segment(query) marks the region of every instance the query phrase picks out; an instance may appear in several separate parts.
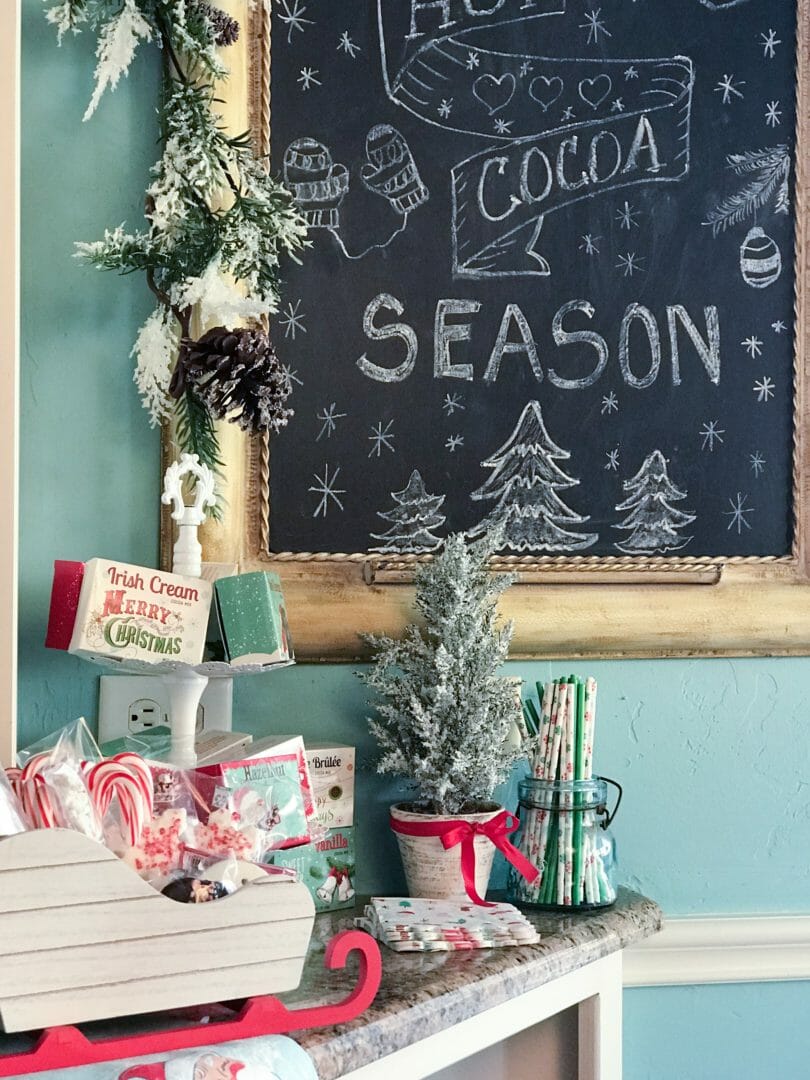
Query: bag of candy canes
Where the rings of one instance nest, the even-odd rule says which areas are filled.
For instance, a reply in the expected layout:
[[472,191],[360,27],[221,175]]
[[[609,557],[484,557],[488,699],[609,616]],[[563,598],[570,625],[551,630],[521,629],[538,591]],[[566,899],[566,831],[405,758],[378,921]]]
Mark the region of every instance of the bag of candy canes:
[[103,839],[101,817],[88,790],[87,774],[99,757],[99,750],[84,721],[84,717],[17,753],[19,768],[6,771],[27,817],[35,828],[71,828],[99,842]]

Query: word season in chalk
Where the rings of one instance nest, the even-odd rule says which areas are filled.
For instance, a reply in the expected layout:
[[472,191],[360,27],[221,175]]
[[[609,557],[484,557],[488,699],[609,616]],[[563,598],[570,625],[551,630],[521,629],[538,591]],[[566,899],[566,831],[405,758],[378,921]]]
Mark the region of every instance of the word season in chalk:
[[[506,304],[498,332],[481,377],[486,384],[496,383],[505,361],[528,363],[538,383],[545,378],[561,389],[578,390],[596,384],[608,366],[612,352],[607,339],[593,328],[576,328],[576,322],[591,323],[597,311],[588,300],[570,300],[556,311],[551,324],[551,337],[558,350],[566,346],[586,346],[562,360],[569,370],[543,364],[537,340],[523,311],[515,302]],[[616,352],[623,381],[632,388],[644,389],[653,385],[659,377],[663,358],[662,336],[668,337],[671,382],[677,387],[682,382],[682,350],[685,345],[693,359],[696,355],[709,381],[719,385],[721,368],[719,315],[716,306],[704,306],[701,326],[682,305],[666,305],[663,332],[653,311],[638,303],[630,303],[623,314],[616,340]],[[381,292],[366,306],[362,327],[367,338],[375,342],[398,342],[399,359],[389,344],[387,357],[363,353],[356,364],[368,378],[385,383],[402,382],[413,373],[419,354],[419,340],[416,329],[406,322],[386,320],[383,313],[391,312],[398,318],[405,314],[405,307],[395,296]],[[476,374],[472,363],[464,358],[463,344],[472,340],[474,323],[469,319],[481,310],[482,303],[473,299],[438,299],[433,324],[433,377],[472,381]]]

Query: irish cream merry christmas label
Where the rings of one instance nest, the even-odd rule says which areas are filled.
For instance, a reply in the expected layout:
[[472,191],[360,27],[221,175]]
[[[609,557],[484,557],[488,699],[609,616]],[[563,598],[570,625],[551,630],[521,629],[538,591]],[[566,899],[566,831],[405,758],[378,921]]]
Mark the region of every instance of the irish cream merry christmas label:
[[85,563],[77,614],[70,646],[72,652],[108,655],[112,657],[158,663],[167,660],[198,664],[202,659],[211,598],[211,584],[203,580],[97,558]]
[[274,8],[272,157],[309,225],[310,246],[301,263],[284,266],[284,301],[273,334],[294,383],[296,416],[272,448],[271,550],[415,553],[433,550],[448,532],[503,524],[506,550],[535,554],[785,555],[792,542],[793,332],[795,0],[775,5],[764,0],[667,2],[582,4],[564,0],[347,0],[339,5],[308,5],[282,0]]

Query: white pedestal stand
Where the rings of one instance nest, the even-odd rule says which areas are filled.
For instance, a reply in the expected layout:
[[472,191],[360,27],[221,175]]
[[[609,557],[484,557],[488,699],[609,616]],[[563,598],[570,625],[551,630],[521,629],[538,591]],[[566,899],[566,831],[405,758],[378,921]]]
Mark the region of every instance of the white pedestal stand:
[[[165,505],[173,503],[172,519],[179,524],[178,536],[173,549],[173,573],[200,578],[202,549],[198,539],[198,528],[205,520],[206,510],[216,504],[214,473],[207,466],[200,463],[197,456],[183,453],[179,461],[167,467],[161,501]],[[185,768],[193,767],[198,759],[195,750],[196,719],[199,703],[209,678],[189,668],[163,677],[169,695],[172,737],[170,763]],[[182,489],[185,475],[196,478],[194,503],[185,505]]]
[[[196,763],[195,741],[197,712],[200,700],[210,678],[231,678],[235,675],[259,674],[290,666],[294,661],[271,664],[232,665],[220,662],[208,662],[196,666],[170,661],[154,664],[133,660],[120,661],[108,656],[85,654],[86,658],[118,672],[162,677],[168,692],[170,706],[172,741],[169,762],[183,768],[192,768]],[[166,471],[162,499],[163,504],[174,503],[172,517],[179,525],[179,534],[173,550],[173,572],[195,577],[201,577],[201,547],[197,538],[197,528],[204,522],[206,508],[215,505],[214,476],[208,467],[200,464],[196,455],[183,454],[178,462],[173,463]],[[196,478],[195,502],[186,507],[182,494],[183,478],[189,474]]]
[[198,758],[195,749],[196,719],[200,700],[209,682],[209,676],[197,673],[192,667],[161,676],[162,680],[168,691],[172,732],[171,741],[170,764],[183,768],[194,768]]

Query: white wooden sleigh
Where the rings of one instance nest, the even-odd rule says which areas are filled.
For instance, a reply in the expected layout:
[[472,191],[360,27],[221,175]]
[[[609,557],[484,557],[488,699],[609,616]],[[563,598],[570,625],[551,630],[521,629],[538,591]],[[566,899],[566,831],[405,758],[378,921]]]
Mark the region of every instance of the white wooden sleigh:
[[181,904],[164,897],[104,847],[78,833],[57,829],[34,831],[0,840],[0,1025],[6,1033],[281,992],[298,986],[313,926],[315,904],[302,884],[269,880],[247,884],[234,895],[206,904]]

